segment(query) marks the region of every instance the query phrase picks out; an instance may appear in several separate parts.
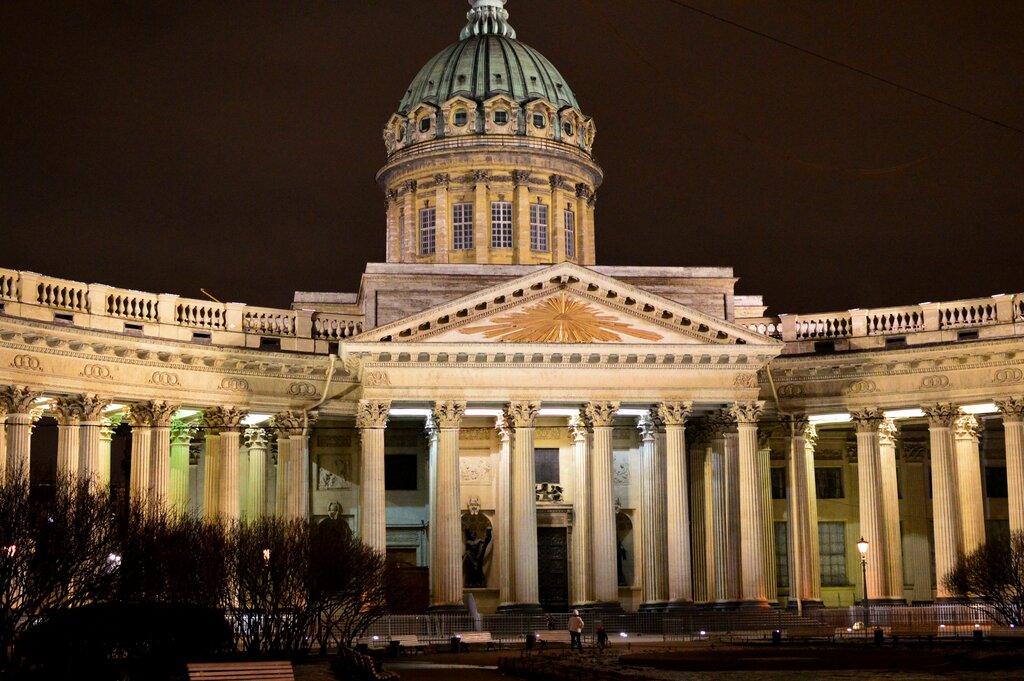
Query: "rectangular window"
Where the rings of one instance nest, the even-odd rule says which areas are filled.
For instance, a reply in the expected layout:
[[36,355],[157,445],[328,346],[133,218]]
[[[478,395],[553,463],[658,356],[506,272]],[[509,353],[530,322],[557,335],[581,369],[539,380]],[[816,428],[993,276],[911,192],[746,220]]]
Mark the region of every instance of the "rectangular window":
[[464,250],[473,248],[473,205],[468,203],[462,203],[453,205],[452,233],[454,250]]
[[513,244],[512,202],[492,202],[491,207],[491,248],[512,248]]
[[787,487],[786,483],[787,479],[787,469],[784,467],[774,467],[770,469],[771,495],[771,499],[787,499]]
[[821,586],[842,586],[847,585],[845,536],[845,522],[819,522],[818,527],[819,535]]
[[548,207],[543,204],[531,204],[530,209],[530,232],[531,250],[538,251],[549,251],[548,238]]
[[567,258],[576,258],[576,237],[575,214],[570,210],[564,210],[565,253]]
[[428,255],[436,253],[436,208],[424,208],[419,211],[419,233],[420,255]]
[[816,497],[819,499],[839,499],[844,498],[842,468],[838,467],[822,467],[820,468],[815,468],[815,475]]
[[787,522],[774,522],[775,540],[775,549],[776,581],[777,587],[788,588],[789,584],[789,563]]
[[534,455],[535,461],[535,483],[549,483],[560,484],[560,478],[559,449],[535,449]]
[[389,454],[384,457],[385,490],[418,490],[418,459],[417,455],[395,454]]
[[993,467],[985,467],[985,484],[986,496],[989,498],[1008,498],[1007,468],[1003,467]]

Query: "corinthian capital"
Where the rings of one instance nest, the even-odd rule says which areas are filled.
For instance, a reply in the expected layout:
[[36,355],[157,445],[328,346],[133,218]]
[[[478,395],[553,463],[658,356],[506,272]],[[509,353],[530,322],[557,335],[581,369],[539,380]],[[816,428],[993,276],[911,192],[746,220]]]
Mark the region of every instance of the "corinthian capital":
[[434,181],[435,185],[442,187],[448,187],[450,183],[450,174],[446,173],[438,173],[434,175]]
[[444,429],[458,429],[466,410],[466,403],[455,401],[445,401],[436,403],[433,409],[433,416],[437,423],[439,428]]
[[968,414],[962,414],[956,420],[954,425],[955,431],[955,436],[959,439],[972,439],[976,441],[979,439],[981,427],[975,416]]
[[711,430],[711,438],[715,439],[723,437],[727,433],[736,431],[736,418],[732,413],[730,409],[722,409],[708,416],[708,424]]
[[863,433],[876,433],[885,417],[881,409],[873,408],[867,408],[851,413],[851,418],[857,425],[857,431]]
[[222,430],[235,431],[239,430],[242,425],[242,421],[248,416],[248,411],[239,409],[234,407],[225,407],[215,406],[204,411],[204,421],[211,427],[218,428]]
[[739,424],[750,425],[756,425],[764,409],[764,402],[755,401],[754,402],[736,403],[731,406],[728,410],[733,419]]
[[171,441],[172,445],[189,445],[198,431],[199,424],[195,422],[189,422],[180,420],[176,420],[171,422]]
[[781,423],[788,437],[804,437],[809,425],[809,420],[807,416],[802,414],[795,414],[783,418]]
[[391,404],[390,400],[360,400],[357,410],[356,417],[357,427],[361,429],[382,429],[386,428],[389,413]]
[[996,400],[995,403],[1002,416],[1004,423],[1019,423],[1024,422],[1024,397],[1013,397],[1003,400]]
[[276,414],[272,417],[270,421],[272,427],[277,429],[280,436],[289,437],[292,435],[301,435],[303,424],[303,416],[301,411],[287,411]]
[[56,401],[53,408],[58,424],[63,425],[77,425],[81,419],[82,414],[82,410],[79,396],[69,396],[58,398]]
[[502,441],[508,441],[511,437],[514,431],[514,427],[510,416],[506,410],[503,410],[496,418],[495,427],[498,433],[499,437]]
[[574,442],[584,442],[589,433],[589,425],[585,414],[582,410],[569,418],[569,434]]
[[473,173],[473,179],[476,184],[486,184],[489,180],[489,172],[485,170],[474,170]]
[[245,429],[243,436],[246,446],[251,449],[266,449],[269,445],[270,440],[268,431],[262,427],[249,427]]
[[150,427],[153,421],[152,402],[140,402],[128,406],[125,411],[127,420],[131,428]]
[[687,418],[692,411],[692,402],[664,402],[657,407],[658,414],[661,420],[668,426],[685,426]]
[[6,408],[7,413],[12,414],[26,414],[30,413],[34,404],[36,399],[40,397],[40,393],[32,390],[26,386],[6,386],[0,389],[0,405]]
[[549,177],[549,185],[552,190],[556,190],[561,188],[567,180],[565,176],[554,174]]
[[949,403],[950,404],[938,404],[922,407],[931,428],[952,428],[961,412],[957,405]]
[[527,170],[513,170],[512,175],[513,181],[516,186],[520,186],[528,184],[531,174],[531,172]]
[[892,419],[886,418],[881,421],[878,430],[881,444],[895,446],[898,429],[895,423]]
[[609,427],[613,425],[615,415],[620,406],[619,402],[604,401],[602,402],[591,402],[584,407],[587,418],[593,427]]
[[159,401],[150,402],[150,410],[152,417],[152,426],[165,428],[171,426],[174,414],[179,410],[180,405]]
[[540,403],[529,401],[510,402],[507,407],[507,412],[512,422],[514,428],[532,428],[539,413]]
[[591,188],[587,185],[583,183],[578,183],[575,187],[575,191],[577,198],[588,199],[593,195]]
[[640,432],[641,440],[648,441],[652,441],[657,433],[658,425],[651,413],[647,413],[637,418],[637,427]]

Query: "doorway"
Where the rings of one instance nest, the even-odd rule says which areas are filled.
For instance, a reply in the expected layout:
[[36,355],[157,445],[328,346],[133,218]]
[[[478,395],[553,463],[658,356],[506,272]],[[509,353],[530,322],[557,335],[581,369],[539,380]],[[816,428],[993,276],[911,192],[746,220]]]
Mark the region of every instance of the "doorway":
[[538,535],[538,572],[540,605],[545,612],[560,613],[568,612],[569,607],[568,596],[568,544],[566,527],[548,528],[542,527],[537,529]]

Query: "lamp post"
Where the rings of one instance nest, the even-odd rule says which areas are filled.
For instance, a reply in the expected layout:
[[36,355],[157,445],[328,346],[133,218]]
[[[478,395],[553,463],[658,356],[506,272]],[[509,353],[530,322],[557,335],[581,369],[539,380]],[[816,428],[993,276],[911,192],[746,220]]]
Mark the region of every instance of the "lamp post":
[[862,537],[857,543],[857,548],[860,554],[861,559],[863,586],[863,606],[865,615],[865,627],[867,627],[869,621],[868,598],[868,590],[866,572],[866,558],[869,547],[869,542]]

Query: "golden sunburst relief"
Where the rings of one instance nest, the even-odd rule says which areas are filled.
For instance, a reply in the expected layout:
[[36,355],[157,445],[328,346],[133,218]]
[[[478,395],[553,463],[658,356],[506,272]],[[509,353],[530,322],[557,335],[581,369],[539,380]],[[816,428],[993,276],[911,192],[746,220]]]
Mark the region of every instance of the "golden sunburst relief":
[[597,342],[620,342],[624,335],[651,341],[662,340],[662,336],[656,333],[641,330],[608,314],[602,314],[595,305],[569,297],[564,292],[520,310],[493,317],[487,325],[469,327],[459,330],[464,334],[483,334],[485,338],[508,342],[582,343]]

